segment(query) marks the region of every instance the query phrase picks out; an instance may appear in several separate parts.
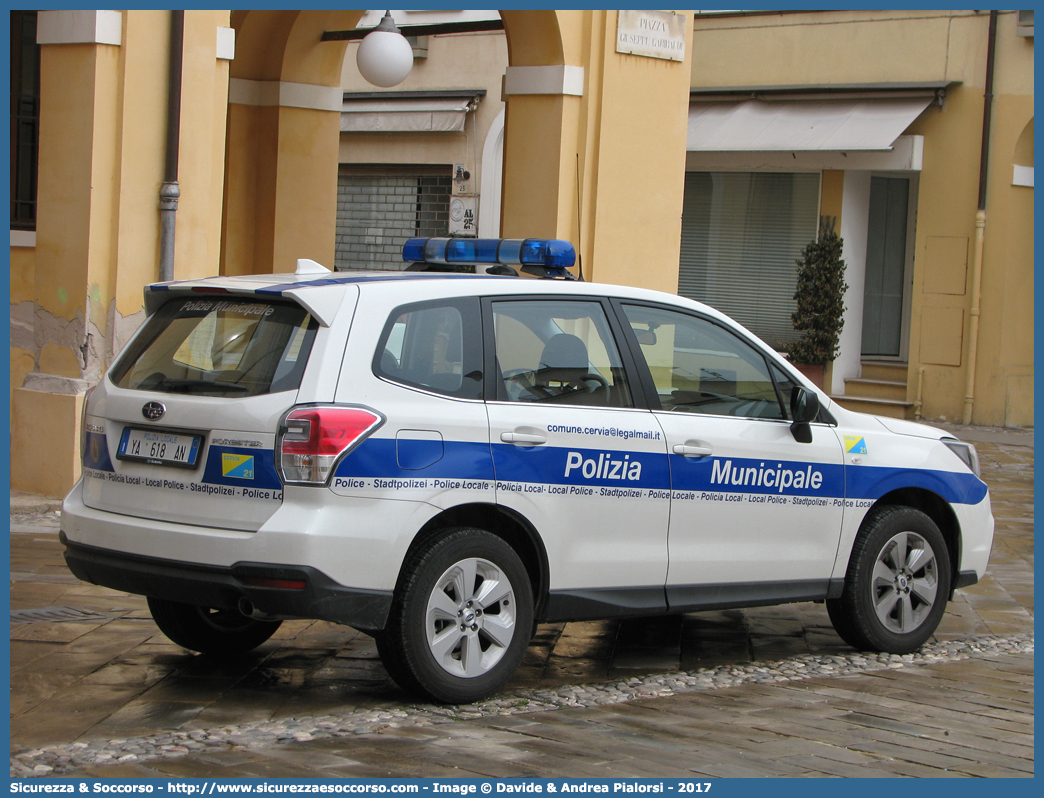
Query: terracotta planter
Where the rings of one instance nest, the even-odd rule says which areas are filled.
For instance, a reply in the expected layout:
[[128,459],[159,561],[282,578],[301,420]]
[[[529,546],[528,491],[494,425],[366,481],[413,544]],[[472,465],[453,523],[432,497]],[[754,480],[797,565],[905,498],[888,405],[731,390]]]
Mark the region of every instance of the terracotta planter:
[[821,365],[814,365],[794,363],[793,366],[801,373],[815,384],[819,389],[824,389],[824,378],[825,366]]

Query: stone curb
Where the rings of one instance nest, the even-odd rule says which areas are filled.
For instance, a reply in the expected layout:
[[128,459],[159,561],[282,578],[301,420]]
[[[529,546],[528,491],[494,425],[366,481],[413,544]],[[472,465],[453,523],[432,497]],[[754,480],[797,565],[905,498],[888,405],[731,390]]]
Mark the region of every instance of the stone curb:
[[671,672],[600,683],[564,687],[553,690],[522,690],[513,695],[462,707],[451,707],[425,704],[305,718],[291,718],[203,730],[166,732],[137,738],[101,740],[49,746],[18,753],[11,758],[11,777],[53,777],[86,766],[127,762],[142,762],[204,751],[219,752],[237,748],[257,748],[272,744],[379,733],[388,727],[429,726],[456,721],[606,705],[751,684],[775,684],[817,678],[858,674],[922,664],[934,664],[1016,653],[1032,653],[1035,647],[1032,633],[1006,637],[991,637],[937,642],[925,645],[918,653],[904,656],[858,652],[846,655],[806,655],[775,662],[728,665],[685,672]]
[[62,500],[14,490],[10,490],[10,514],[15,515],[39,514],[60,511]]

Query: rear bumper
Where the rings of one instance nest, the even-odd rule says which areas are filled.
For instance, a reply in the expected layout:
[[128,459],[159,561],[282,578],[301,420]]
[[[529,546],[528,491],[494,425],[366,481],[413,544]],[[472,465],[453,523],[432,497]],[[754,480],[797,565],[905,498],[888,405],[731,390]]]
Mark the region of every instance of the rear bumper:
[[[82,486],[78,483],[63,501],[61,529],[72,544],[135,557],[188,564],[208,572],[214,567],[228,569],[239,563],[265,563],[277,568],[289,563],[319,569],[336,584],[365,592],[392,592],[397,582],[401,565],[414,536],[440,509],[426,502],[340,496],[325,488],[286,486],[280,507],[256,532],[144,518],[125,512],[92,508],[84,504]],[[230,515],[236,514],[239,501],[234,499],[225,510]]]
[[[384,628],[391,608],[392,592],[344,587],[314,567],[241,562],[228,567],[206,565],[124,553],[71,542],[62,531],[59,538],[65,546],[65,560],[72,573],[81,580],[120,591],[193,604],[220,609],[237,609],[241,599],[246,598],[259,612],[274,616],[318,619],[349,625],[364,631],[376,631]],[[249,584],[246,579],[302,580],[306,585],[299,589],[263,587]]]

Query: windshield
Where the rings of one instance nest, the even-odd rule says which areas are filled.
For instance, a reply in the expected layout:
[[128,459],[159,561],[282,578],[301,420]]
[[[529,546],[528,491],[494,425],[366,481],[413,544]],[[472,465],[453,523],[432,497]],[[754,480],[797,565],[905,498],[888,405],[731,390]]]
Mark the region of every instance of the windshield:
[[169,393],[244,397],[297,389],[318,325],[304,308],[296,304],[244,298],[187,297],[170,300],[146,322],[147,327],[122,356],[111,373],[111,380],[121,388]]

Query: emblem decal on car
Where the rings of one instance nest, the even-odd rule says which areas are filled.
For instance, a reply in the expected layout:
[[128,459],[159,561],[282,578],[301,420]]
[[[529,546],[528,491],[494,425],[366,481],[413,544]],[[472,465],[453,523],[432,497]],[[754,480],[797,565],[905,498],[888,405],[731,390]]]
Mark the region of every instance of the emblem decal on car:
[[853,436],[845,435],[844,438],[846,452],[852,454],[868,454],[864,436]]
[[254,457],[251,455],[246,455],[222,452],[221,456],[222,460],[222,475],[226,477],[232,477],[242,479],[254,479]]
[[146,419],[155,421],[160,419],[165,413],[166,408],[161,402],[151,401],[145,404],[142,408],[142,414]]

